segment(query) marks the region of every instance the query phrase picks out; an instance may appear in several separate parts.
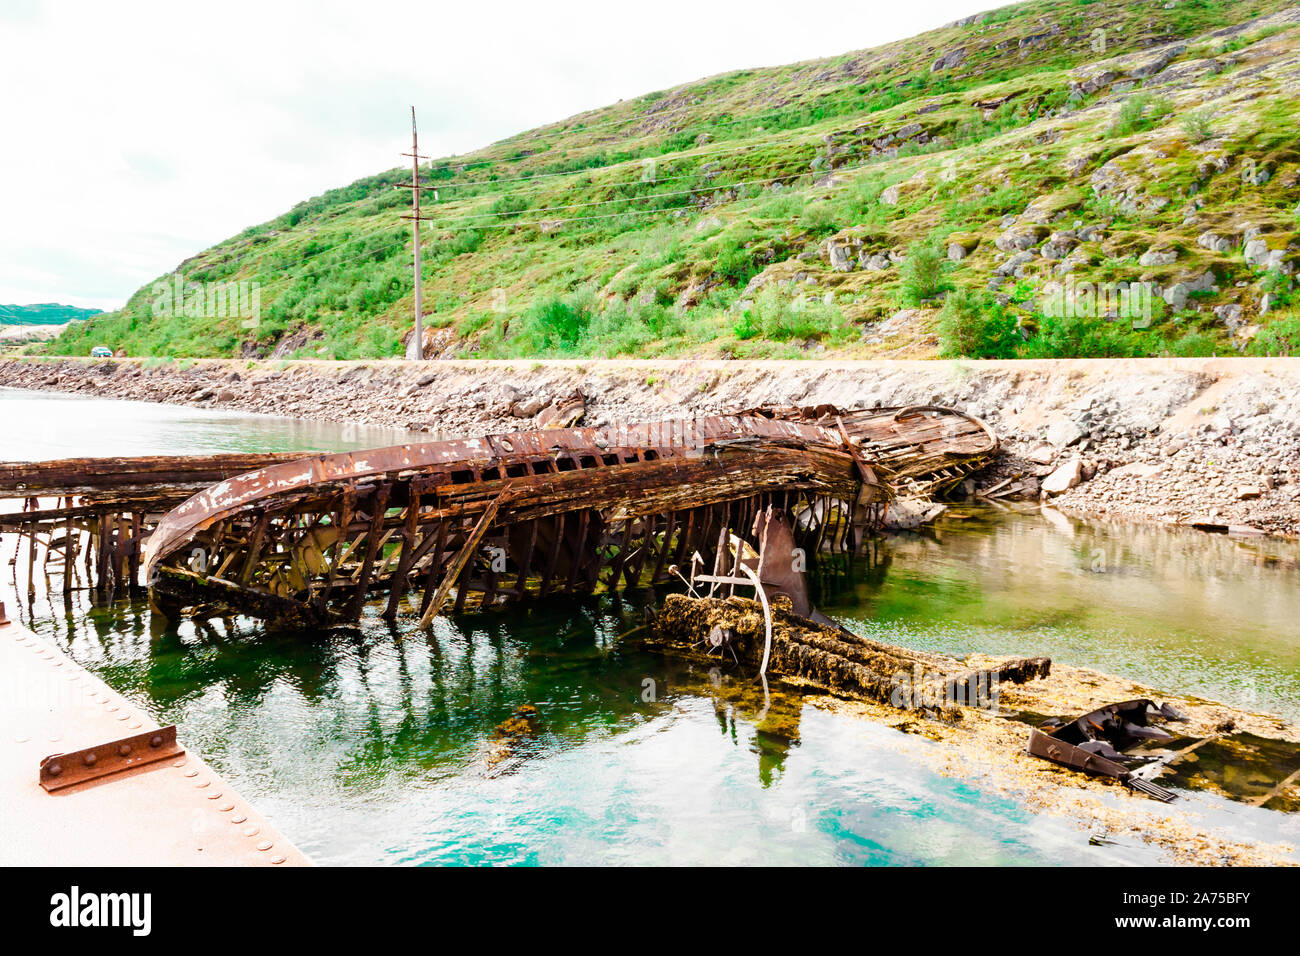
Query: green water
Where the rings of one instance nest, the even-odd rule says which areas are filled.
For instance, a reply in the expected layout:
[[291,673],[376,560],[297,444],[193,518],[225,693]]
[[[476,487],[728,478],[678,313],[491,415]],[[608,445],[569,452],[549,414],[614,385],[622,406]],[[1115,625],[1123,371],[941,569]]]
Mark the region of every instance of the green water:
[[[95,607],[84,590],[66,599],[42,590],[33,605],[20,602],[21,618],[181,734],[318,863],[565,863],[1109,864],[1158,861],[1157,852],[1141,846],[1089,847],[1086,830],[928,769],[927,740],[816,708],[794,694],[777,692],[767,705],[749,675],[734,667],[690,668],[644,652],[635,632],[653,595],[582,602],[556,600],[500,613],[436,621],[429,631],[367,615],[359,627],[297,635],[271,634],[247,618],[164,626],[137,600]],[[1028,512],[987,510],[946,518],[932,532],[883,540],[826,594],[822,606],[855,629],[914,647],[1038,654],[1295,717],[1300,688],[1300,575],[1295,544],[1249,543],[1137,526],[1089,524]],[[113,428],[131,436],[117,454],[294,447],[336,448],[375,444],[376,432],[126,403],[60,399],[0,392],[0,418],[21,405],[24,422],[0,433],[0,460],[113,451]],[[1300,841],[1295,818],[1188,791],[1170,812],[1199,814],[1244,839]],[[537,733],[510,744],[495,729],[524,703],[539,711]],[[10,592],[26,592],[6,540],[0,543]]]
[[1000,654],[1040,655],[1126,677],[1155,687],[1205,697],[1300,720],[1300,545],[1293,541],[1223,536],[1146,524],[1075,520],[1035,504],[1009,509],[956,509],[930,532],[892,538],[879,543],[852,580],[822,601],[825,610],[853,629],[891,643],[961,655],[973,651]]

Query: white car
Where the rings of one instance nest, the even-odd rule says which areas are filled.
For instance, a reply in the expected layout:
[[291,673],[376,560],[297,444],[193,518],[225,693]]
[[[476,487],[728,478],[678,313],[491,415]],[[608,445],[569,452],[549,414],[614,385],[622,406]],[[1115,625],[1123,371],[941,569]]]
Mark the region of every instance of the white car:
[[103,346],[97,346],[92,348],[90,355],[95,358],[111,358],[114,354],[110,348]]

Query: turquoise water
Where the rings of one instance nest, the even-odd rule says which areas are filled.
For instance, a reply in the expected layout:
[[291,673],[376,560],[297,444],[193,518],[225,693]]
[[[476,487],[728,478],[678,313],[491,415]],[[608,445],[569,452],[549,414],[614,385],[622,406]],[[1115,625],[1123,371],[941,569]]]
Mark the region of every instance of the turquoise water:
[[[558,600],[497,614],[436,621],[429,632],[367,614],[359,627],[304,634],[271,634],[247,618],[164,626],[138,600],[93,607],[87,592],[56,592],[19,605],[22,620],[168,723],[317,862],[398,864],[757,863],[784,864],[1115,864],[1159,860],[1157,852],[1141,846],[1090,847],[1087,832],[1059,817],[1033,814],[1015,800],[936,773],[924,758],[931,741],[816,707],[793,693],[776,693],[767,708],[750,676],[726,667],[689,667],[646,652],[638,642],[649,594],[619,602]],[[857,630],[914,647],[1039,654],[1294,717],[1300,686],[1295,622],[1300,620],[1295,544],[1255,543],[992,509],[952,515],[930,532],[884,540],[823,598],[823,606]],[[264,418],[0,392],[0,415],[21,404],[25,425],[0,436],[0,459],[56,457],[114,445],[108,428],[128,430],[131,454],[201,450],[356,447],[378,436]],[[1242,838],[1297,840],[1291,817],[1190,793],[1177,806],[1205,811]],[[496,731],[523,704],[538,708],[536,733],[511,738]],[[17,583],[12,541],[3,541],[4,579]]]

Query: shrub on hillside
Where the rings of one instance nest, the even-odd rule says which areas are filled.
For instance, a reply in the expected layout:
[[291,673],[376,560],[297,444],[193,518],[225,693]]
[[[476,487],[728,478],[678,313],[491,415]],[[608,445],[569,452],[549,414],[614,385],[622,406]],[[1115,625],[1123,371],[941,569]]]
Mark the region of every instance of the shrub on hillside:
[[581,341],[591,322],[591,314],[585,306],[556,298],[550,298],[534,303],[523,315],[525,328],[540,346],[539,351],[557,349],[570,350]]
[[1078,358],[1139,357],[1148,354],[1153,344],[1150,338],[1133,330],[1130,324],[1098,317],[1065,315],[1043,317],[1040,321],[1038,331],[1025,345],[1023,353],[1028,358]]
[[1261,329],[1252,340],[1247,350],[1249,354],[1260,356],[1300,356],[1300,315],[1291,314],[1277,319]]
[[1211,120],[1211,112],[1207,110],[1198,110],[1189,113],[1182,119],[1181,126],[1192,142],[1199,143],[1214,136],[1214,131]]
[[856,335],[853,327],[843,316],[839,309],[818,299],[808,300],[801,296],[791,300],[770,289],[765,289],[758,294],[750,307],[744,310],[740,320],[733,327],[733,332],[742,340],[760,336],[771,341],[815,340],[841,344]]
[[1014,358],[1022,342],[1015,318],[986,293],[957,289],[948,294],[939,318],[940,355],[946,358]]
[[944,255],[937,240],[929,239],[911,245],[900,269],[900,303],[906,307],[914,307],[937,294],[943,287],[943,271]]
[[506,194],[495,200],[489,209],[490,213],[502,219],[506,219],[515,217],[522,213],[529,206],[525,199],[510,194]]
[[1109,130],[1109,135],[1117,137],[1125,136],[1152,128],[1173,111],[1173,105],[1170,100],[1164,97],[1153,97],[1150,93],[1140,92],[1132,95],[1125,99],[1120,108],[1115,121]]
[[726,238],[719,243],[714,262],[714,273],[725,282],[734,286],[743,286],[759,271],[753,260],[751,253],[735,238]]
[[1219,346],[1217,338],[1211,333],[1198,330],[1189,330],[1176,339],[1168,340],[1164,349],[1171,355],[1177,357],[1207,357],[1215,353]]

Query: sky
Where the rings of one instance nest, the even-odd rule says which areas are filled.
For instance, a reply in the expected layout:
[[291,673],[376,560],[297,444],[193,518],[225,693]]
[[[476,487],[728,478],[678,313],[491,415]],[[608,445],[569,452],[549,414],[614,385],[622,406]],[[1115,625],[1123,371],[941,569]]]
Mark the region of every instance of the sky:
[[464,153],[524,130],[618,101],[725,71],[832,56],[897,40],[998,5],[997,0],[918,0],[908,3],[863,2],[809,7],[766,0],[660,0],[641,4],[569,0],[447,4],[390,0],[298,2],[227,0],[217,3],[0,0],[0,304],[52,302],[109,309],[122,305],[131,293],[200,251],[317,194],[407,162],[410,105],[418,111],[421,152],[434,157]]

